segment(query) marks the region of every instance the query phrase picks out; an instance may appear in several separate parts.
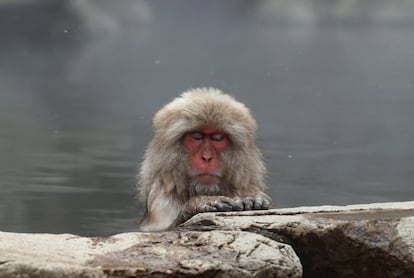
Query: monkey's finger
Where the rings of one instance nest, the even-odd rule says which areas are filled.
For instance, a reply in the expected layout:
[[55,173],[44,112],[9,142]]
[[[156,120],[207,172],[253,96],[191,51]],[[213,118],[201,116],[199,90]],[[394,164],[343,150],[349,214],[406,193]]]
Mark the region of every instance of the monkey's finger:
[[247,198],[243,200],[244,210],[251,210],[253,207],[254,203],[252,199],[248,198]]
[[268,209],[272,206],[271,205],[270,201],[269,201],[265,199],[264,198],[262,205],[262,209]]
[[232,206],[230,204],[222,202],[215,202],[214,205],[217,209],[217,211],[223,211],[221,212],[230,211],[232,210]]
[[263,206],[264,200],[260,198],[256,198],[254,201],[253,209],[256,210],[264,209]]
[[230,205],[232,206],[232,210],[236,211],[240,211],[244,210],[244,207],[242,199],[238,197],[231,199]]

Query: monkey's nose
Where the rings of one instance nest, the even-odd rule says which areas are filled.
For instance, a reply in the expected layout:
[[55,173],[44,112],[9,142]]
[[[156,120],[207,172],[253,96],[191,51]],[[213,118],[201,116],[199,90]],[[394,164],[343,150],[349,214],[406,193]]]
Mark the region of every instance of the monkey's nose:
[[203,161],[208,163],[209,162],[212,160],[212,156],[211,155],[207,155],[203,154],[202,157],[202,159]]
[[213,159],[213,155],[211,151],[209,150],[204,150],[203,152],[202,150],[201,156],[202,160],[207,163],[211,161]]

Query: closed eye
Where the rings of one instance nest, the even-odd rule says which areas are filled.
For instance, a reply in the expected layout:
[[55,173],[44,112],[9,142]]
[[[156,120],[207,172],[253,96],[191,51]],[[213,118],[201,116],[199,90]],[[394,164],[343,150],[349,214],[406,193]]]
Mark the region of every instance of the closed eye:
[[191,138],[195,140],[202,140],[204,137],[205,136],[201,133],[199,132],[194,132],[190,134]]
[[214,141],[222,141],[224,138],[224,134],[220,133],[215,133],[211,135],[210,138]]

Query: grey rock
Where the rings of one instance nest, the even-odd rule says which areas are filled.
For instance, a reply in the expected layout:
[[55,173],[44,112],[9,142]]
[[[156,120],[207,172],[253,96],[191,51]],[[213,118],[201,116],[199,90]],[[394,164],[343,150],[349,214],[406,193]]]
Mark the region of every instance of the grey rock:
[[259,212],[206,213],[197,215],[188,221],[181,229],[202,230],[241,230],[261,234],[269,238],[290,244],[299,256],[303,266],[303,277],[414,277],[414,202],[402,202],[400,203],[391,203],[345,206],[341,207],[335,206],[309,207],[286,209],[277,209]]
[[289,245],[277,242],[258,234],[236,231],[212,231],[206,232],[178,231],[161,233],[133,233],[121,234],[105,238],[88,238],[65,234],[61,235],[43,234],[20,234],[0,232],[0,277],[145,277],[149,276],[166,277],[302,277],[302,269],[299,259]]
[[414,202],[403,202],[345,206],[302,207],[259,211],[216,213],[205,213],[194,216],[175,231],[159,233],[129,233],[100,238],[89,238],[66,234],[57,235],[45,234],[20,234],[0,232],[0,277],[187,277],[303,277],[377,277],[414,277]]

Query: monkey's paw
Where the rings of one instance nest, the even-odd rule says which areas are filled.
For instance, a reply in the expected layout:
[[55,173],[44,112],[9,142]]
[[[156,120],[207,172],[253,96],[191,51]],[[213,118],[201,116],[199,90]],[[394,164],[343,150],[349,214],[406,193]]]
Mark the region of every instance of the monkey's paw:
[[269,199],[260,197],[261,196],[257,196],[255,197],[247,197],[242,199],[244,210],[266,210],[270,208],[271,206],[271,202]]
[[271,201],[267,199],[260,196],[240,198],[240,197],[212,196],[197,196],[189,200],[184,206],[176,220],[174,222],[172,226],[173,227],[187,220],[196,214],[206,212],[222,212],[235,211],[258,210],[262,210],[269,209],[271,205]]
[[240,198],[238,197],[232,198],[224,196],[208,196],[215,198],[206,202],[202,205],[198,207],[198,213],[203,212],[222,212],[233,211],[254,210],[265,210],[270,208],[271,204],[269,200],[259,197],[252,197]]

